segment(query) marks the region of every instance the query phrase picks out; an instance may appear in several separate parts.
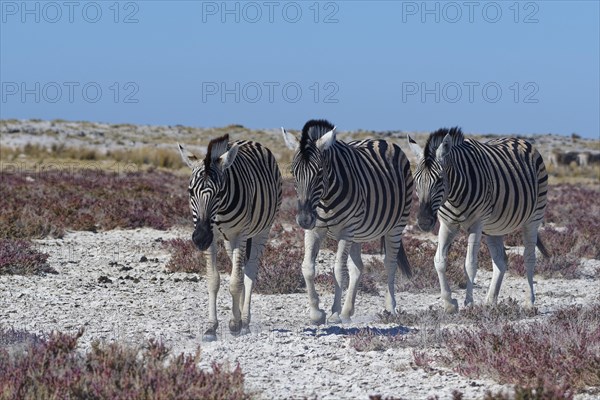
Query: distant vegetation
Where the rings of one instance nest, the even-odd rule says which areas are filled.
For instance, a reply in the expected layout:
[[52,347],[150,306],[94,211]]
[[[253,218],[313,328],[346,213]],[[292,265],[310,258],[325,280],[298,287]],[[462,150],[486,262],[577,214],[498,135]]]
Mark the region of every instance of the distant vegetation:
[[35,173],[0,173],[0,183],[3,189],[3,195],[0,199],[0,238],[41,238],[49,236],[61,237],[67,229],[87,231],[106,230],[117,228],[127,228],[150,227],[158,229],[165,229],[177,224],[187,223],[190,219],[187,189],[187,179],[165,172],[145,172],[119,173],[90,170],[75,170],[59,171],[54,170]]

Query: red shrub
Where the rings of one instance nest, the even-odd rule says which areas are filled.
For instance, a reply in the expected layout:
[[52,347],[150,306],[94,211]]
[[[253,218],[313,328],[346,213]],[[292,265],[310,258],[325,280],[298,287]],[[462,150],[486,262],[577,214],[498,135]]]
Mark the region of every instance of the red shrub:
[[0,348],[0,392],[3,398],[32,398],[149,399],[182,398],[240,399],[250,398],[243,391],[244,378],[239,366],[231,372],[214,363],[210,372],[201,371],[197,366],[200,355],[199,349],[194,356],[182,354],[169,359],[169,349],[162,343],[151,340],[144,349],[125,347],[116,343],[106,344],[93,343],[92,350],[83,355],[76,350],[77,342],[83,331],[75,335],[55,333],[48,338],[27,342],[25,350],[11,355],[5,347]]
[[540,379],[544,387],[558,389],[564,391],[571,387],[600,386],[600,322],[599,316],[600,304],[587,309],[576,307],[565,309],[546,321],[515,325],[511,324],[494,325],[480,324],[477,329],[463,328],[446,332],[445,341],[449,354],[442,359],[461,374],[472,376],[487,375],[502,383],[511,383],[531,387],[536,386]]
[[[206,274],[206,259],[205,252],[199,251],[191,239],[172,239],[164,242],[164,247],[171,253],[171,258],[166,266],[167,270],[171,272],[181,272]],[[222,241],[218,241],[217,248],[217,266],[220,272],[231,273],[232,267],[230,258],[228,256]]]
[[40,252],[33,248],[30,242],[23,240],[0,239],[0,275],[5,274],[13,274],[26,275],[50,273],[58,273],[54,269],[47,264],[48,255]]
[[170,173],[157,171],[149,172],[116,173],[93,170],[65,171],[43,171],[33,174],[33,178],[25,174],[0,173],[0,184],[4,190],[0,202],[0,238],[41,238],[49,235],[61,237],[66,229],[94,231],[98,229],[108,230],[116,228],[134,228],[147,226],[159,229],[165,229],[179,223],[184,223],[190,220],[186,179]]
[[260,260],[256,285],[256,292],[264,294],[280,294],[297,293],[306,285],[301,270],[301,264],[303,256],[303,246],[299,247],[286,239],[283,243],[276,246],[269,244],[266,245]]

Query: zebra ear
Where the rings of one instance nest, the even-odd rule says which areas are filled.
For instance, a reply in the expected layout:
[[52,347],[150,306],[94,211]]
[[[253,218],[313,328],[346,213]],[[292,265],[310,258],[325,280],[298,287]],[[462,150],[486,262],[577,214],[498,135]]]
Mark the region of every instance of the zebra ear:
[[325,134],[317,140],[316,145],[319,150],[322,151],[328,150],[335,142],[336,140],[336,127],[334,127],[334,128]]
[[408,143],[410,148],[417,159],[417,161],[421,160],[423,157],[423,151],[421,147],[417,144],[417,142],[408,135],[407,134]]
[[444,161],[445,156],[449,153],[452,147],[452,137],[448,133],[444,138],[442,142],[439,146],[436,152],[436,158],[438,162],[443,163]]
[[298,150],[299,146],[299,142],[297,138],[292,134],[287,132],[282,126],[281,128],[284,140],[286,145],[290,150],[294,151]]
[[185,149],[182,145],[178,143],[178,146],[180,154],[184,163],[192,169],[194,169],[198,162],[200,162],[200,161],[197,156],[190,152]]
[[233,163],[236,157],[238,152],[239,147],[237,144],[232,146],[229,150],[219,157],[219,165],[222,171],[224,171],[230,167]]

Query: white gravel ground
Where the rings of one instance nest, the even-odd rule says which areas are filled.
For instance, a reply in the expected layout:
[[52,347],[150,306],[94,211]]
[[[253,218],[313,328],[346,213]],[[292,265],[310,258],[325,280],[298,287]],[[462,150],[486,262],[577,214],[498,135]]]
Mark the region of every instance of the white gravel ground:
[[[325,326],[317,329],[308,323],[307,298],[305,294],[253,296],[251,334],[241,337],[232,337],[227,330],[231,302],[228,290],[228,277],[223,275],[218,304],[221,328],[218,342],[201,343],[207,315],[208,298],[204,278],[194,274],[166,274],[165,265],[170,257],[159,241],[177,237],[189,238],[190,231],[179,228],[166,231],[147,229],[68,233],[63,239],[49,239],[36,242],[41,250],[50,254],[49,263],[60,273],[41,277],[0,276],[0,327],[14,327],[36,332],[64,331],[73,332],[82,327],[86,329],[80,343],[83,350],[94,340],[116,340],[141,345],[149,338],[160,338],[173,348],[174,353],[194,351],[200,345],[202,353],[201,366],[208,368],[212,362],[227,363],[232,367],[239,363],[245,375],[246,389],[258,399],[302,398],[345,399],[365,398],[376,394],[414,399],[437,395],[441,399],[450,398],[453,390],[460,390],[468,398],[482,398],[486,390],[511,389],[486,379],[468,379],[440,366],[426,370],[413,366],[412,348],[393,348],[383,351],[358,352],[350,344],[352,335],[368,326],[406,335],[416,335],[414,327],[402,327],[378,323],[377,313],[383,308],[383,296],[359,294],[353,323],[342,326]],[[560,306],[598,302],[599,283],[590,276],[600,263],[592,259],[581,264],[587,276],[574,280],[547,280],[536,277],[537,304],[542,318]],[[441,307],[437,290],[420,294],[398,293],[397,300],[400,307],[410,312],[430,307]],[[501,293],[501,300],[510,297],[522,299],[526,288],[525,279],[507,275]],[[492,273],[480,270],[475,291],[475,302],[482,302]],[[322,307],[330,309],[333,295],[321,289]],[[106,276],[112,283],[99,283],[100,276]],[[325,264],[332,259],[328,253],[321,257]],[[464,298],[464,293],[458,292],[459,304]],[[580,399],[593,398],[589,395],[578,395]],[[139,261],[144,255],[149,261]]]

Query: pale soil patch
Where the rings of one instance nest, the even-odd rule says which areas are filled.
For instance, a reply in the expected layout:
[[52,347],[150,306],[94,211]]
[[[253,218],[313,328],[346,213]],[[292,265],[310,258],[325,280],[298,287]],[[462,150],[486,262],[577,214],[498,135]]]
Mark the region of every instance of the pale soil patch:
[[[212,362],[240,364],[246,377],[246,388],[258,398],[365,398],[373,394],[400,396],[407,398],[426,398],[434,394],[449,399],[454,388],[464,392],[467,398],[481,398],[486,390],[510,389],[486,379],[467,379],[443,367],[426,370],[413,366],[412,348],[393,348],[383,351],[357,352],[350,344],[352,333],[367,326],[396,331],[400,334],[415,335],[413,328],[378,323],[377,313],[383,309],[383,296],[358,295],[354,323],[341,327],[327,326],[316,329],[308,324],[307,298],[304,293],[288,295],[253,295],[251,334],[237,338],[230,335],[227,328],[231,300],[228,291],[228,277],[223,275],[218,300],[220,327],[219,341],[212,343],[200,343],[207,316],[207,296],[204,278],[194,274],[167,274],[165,266],[169,258],[160,241],[177,237],[188,238],[191,232],[178,228],[166,231],[148,229],[120,230],[97,233],[82,232],[68,233],[64,238],[37,241],[40,250],[50,254],[49,262],[60,274],[41,277],[0,276],[0,328],[14,327],[36,332],[64,331],[73,332],[82,327],[86,329],[80,345],[86,349],[92,340],[115,340],[139,344],[150,338],[160,338],[173,347],[174,352],[191,352],[201,345],[203,367],[208,367]],[[561,306],[598,302],[598,282],[590,276],[599,263],[596,259],[583,262],[584,278],[575,280],[543,279],[536,277],[537,303],[542,319]],[[403,292],[397,295],[398,305],[409,312],[441,306],[437,289],[417,294]],[[500,297],[522,299],[526,289],[526,278],[507,276]],[[482,302],[492,273],[480,269],[475,290],[475,302]],[[330,310],[333,295],[320,288],[322,307]],[[318,261],[321,269],[330,268],[331,252],[322,252]],[[457,297],[462,305],[465,291],[458,291]]]

